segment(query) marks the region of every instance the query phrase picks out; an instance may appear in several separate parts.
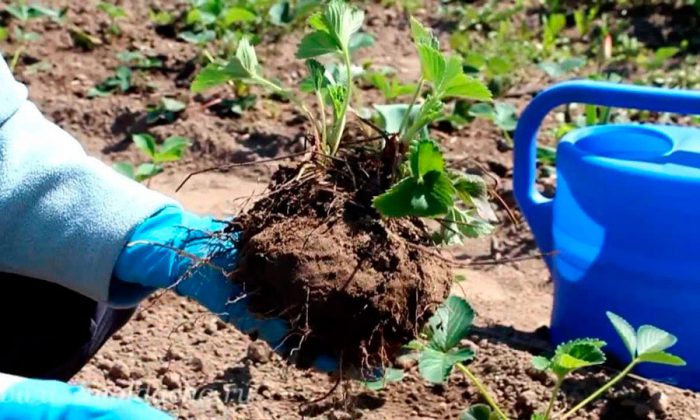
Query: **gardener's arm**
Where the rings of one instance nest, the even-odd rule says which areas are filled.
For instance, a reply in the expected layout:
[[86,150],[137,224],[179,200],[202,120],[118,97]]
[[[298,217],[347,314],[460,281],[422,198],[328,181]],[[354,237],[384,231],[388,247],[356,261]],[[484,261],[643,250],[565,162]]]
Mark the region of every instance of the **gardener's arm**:
[[[31,102],[27,101],[27,89],[13,79],[4,61],[0,59],[0,239],[0,272],[10,272],[58,283],[99,301],[110,300],[110,285],[114,266],[131,232],[142,222],[166,206],[178,207],[176,203],[125,178],[94,158],[88,157],[74,138],[45,119]],[[139,293],[134,288],[134,298],[143,297],[146,291]]]

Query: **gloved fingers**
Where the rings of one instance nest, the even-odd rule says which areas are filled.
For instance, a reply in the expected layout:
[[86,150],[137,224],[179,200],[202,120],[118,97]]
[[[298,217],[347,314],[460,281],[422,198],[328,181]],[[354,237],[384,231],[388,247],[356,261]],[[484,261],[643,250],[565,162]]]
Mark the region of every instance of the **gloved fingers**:
[[34,420],[44,419],[87,420],[91,419],[112,420],[142,419],[147,420],[168,420],[172,417],[148,405],[143,401],[135,399],[121,399],[94,395],[81,387],[55,381],[47,381],[26,379],[12,386],[0,395],[0,418]]

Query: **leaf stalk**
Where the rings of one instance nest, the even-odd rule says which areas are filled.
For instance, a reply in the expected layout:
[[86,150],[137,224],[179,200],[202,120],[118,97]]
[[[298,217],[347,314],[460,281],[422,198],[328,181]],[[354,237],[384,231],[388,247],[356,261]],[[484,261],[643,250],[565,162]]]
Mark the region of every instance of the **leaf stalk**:
[[640,362],[638,358],[635,358],[630,364],[611,380],[567,412],[561,417],[561,420],[564,420],[571,417],[579,410],[602,395],[613,386],[615,385],[631,372],[634,367]]
[[455,366],[468,378],[479,391],[488,404],[489,404],[496,414],[503,420],[508,420],[507,416],[501,409],[486,387],[465,365],[461,363],[457,363]]

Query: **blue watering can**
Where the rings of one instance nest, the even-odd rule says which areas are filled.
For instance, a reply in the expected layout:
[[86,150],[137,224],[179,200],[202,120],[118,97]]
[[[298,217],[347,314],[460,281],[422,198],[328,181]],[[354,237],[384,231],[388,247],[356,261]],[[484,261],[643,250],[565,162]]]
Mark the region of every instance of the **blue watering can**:
[[651,324],[676,335],[680,341],[670,351],[687,360],[686,368],[644,364],[636,371],[642,376],[700,391],[700,129],[676,126],[648,124],[616,124],[588,127],[569,132],[559,143],[556,156],[557,184],[555,199],[547,199],[536,190],[536,139],[539,127],[546,115],[558,105],[578,103],[686,114],[700,114],[700,92],[644,87],[587,81],[572,81],[555,85],[536,96],[522,114],[515,133],[514,193],[550,269],[554,279],[554,306],[551,323],[552,339],[556,343],[576,338],[595,337],[608,341],[607,353],[623,362],[629,362],[629,355],[606,316],[606,311],[616,312],[634,325]]

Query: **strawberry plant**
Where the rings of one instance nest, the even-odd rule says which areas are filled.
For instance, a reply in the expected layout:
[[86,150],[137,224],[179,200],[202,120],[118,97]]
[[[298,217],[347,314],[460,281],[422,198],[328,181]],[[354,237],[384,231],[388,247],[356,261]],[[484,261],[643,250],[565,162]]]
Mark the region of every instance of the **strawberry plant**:
[[122,32],[121,28],[119,25],[119,20],[123,20],[128,18],[129,16],[125,9],[114,4],[106,2],[100,2],[97,7],[98,9],[106,14],[110,20],[109,31],[113,36],[120,36]]
[[[582,401],[566,411],[555,413],[554,408],[563,383],[573,372],[605,363],[606,356],[602,349],[607,343],[595,338],[577,339],[558,345],[551,357],[538,356],[533,358],[532,364],[535,369],[549,373],[555,378],[550,400],[543,412],[531,415],[532,420],[567,419],[589,404],[597,399],[627,376],[640,363],[653,363],[684,367],[685,362],[679,357],[666,351],[678,341],[673,335],[654,326],[644,325],[635,330],[628,322],[618,315],[608,311],[607,316],[629,351],[631,360],[625,368]],[[488,405],[475,405],[461,415],[460,420],[496,420],[509,418],[482,382],[467,366],[475,357],[475,352],[471,349],[460,347],[460,341],[468,336],[475,312],[466,301],[456,296],[450,296],[430,319],[417,339],[408,344],[407,348],[413,351],[413,357],[417,359],[419,372],[426,381],[436,384],[446,383],[455,367],[465,375],[479,391]],[[402,374],[393,370],[385,378],[369,383],[376,390],[380,385],[400,380]]]
[[[389,164],[390,178],[396,182],[388,190],[374,199],[374,206],[384,217],[422,217],[435,218],[441,224],[441,230],[435,237],[438,243],[455,243],[466,237],[478,237],[490,232],[491,228],[487,221],[493,215],[488,209],[486,184],[479,178],[458,173],[447,168],[439,145],[427,135],[429,126],[444,116],[445,101],[453,98],[486,101],[492,99],[489,91],[479,80],[464,74],[461,58],[441,53],[438,40],[430,31],[416,20],[411,18],[411,30],[421,64],[422,73],[412,92],[411,103],[391,105],[398,110],[394,123],[385,124],[386,131],[392,135],[387,141],[397,152]],[[318,153],[334,156],[340,149],[355,93],[353,74],[352,56],[354,40],[362,36],[360,30],[365,14],[340,1],[332,1],[323,12],[311,16],[309,23],[313,31],[302,38],[296,56],[306,61],[308,76],[301,85],[316,98],[317,112],[305,103],[299,94],[266,77],[259,63],[254,49],[246,37],[240,41],[235,57],[227,62],[213,62],[197,75],[191,89],[196,92],[233,81],[260,86],[272,93],[292,101],[309,120],[314,137],[314,146]],[[328,56],[338,61],[324,65],[316,58]]]
[[185,137],[179,136],[172,136],[165,139],[161,145],[157,144],[155,137],[146,133],[132,135],[132,140],[139,150],[147,157],[148,161],[135,167],[132,164],[123,162],[116,163],[112,166],[116,171],[126,176],[139,182],[148,181],[155,176],[163,172],[165,163],[175,162],[180,160],[184,155],[186,151],[191,144],[190,140]]
[[[285,86],[265,71],[248,36],[240,39],[234,56],[227,59],[215,58],[195,76],[191,88],[196,92],[227,85],[255,87],[293,104],[308,122],[309,146],[297,166],[280,168],[273,177],[270,199],[264,198],[239,218],[233,229],[242,231],[243,263],[232,279],[260,291],[256,295],[267,314],[278,313],[292,325],[292,336],[301,338],[294,350],[303,364],[304,355],[322,349],[354,368],[369,369],[386,365],[387,358],[401,346],[447,294],[451,278],[445,264],[428,251],[404,252],[419,243],[421,250],[441,244],[450,244],[490,233],[493,212],[488,201],[488,185],[481,177],[456,171],[448,166],[439,143],[430,137],[430,127],[445,116],[446,102],[457,98],[466,101],[491,101],[491,91],[479,80],[464,73],[462,58],[443,53],[433,32],[414,19],[409,22],[422,73],[403,103],[380,104],[393,110],[379,126],[363,118],[355,118],[362,104],[359,88],[361,68],[353,63],[354,51],[371,44],[371,35],[362,32],[365,12],[341,0],[333,0],[308,18],[309,30],[301,39],[295,55],[305,63],[306,73],[297,89]],[[367,234],[373,251],[363,255],[357,240]],[[333,241],[312,252],[305,244],[322,242],[331,237]],[[431,232],[421,218],[433,219],[440,228]],[[342,284],[357,277],[365,279],[346,289]],[[282,251],[272,238],[286,237]],[[375,282],[395,284],[389,292]],[[290,299],[263,299],[274,294]],[[378,132],[376,137],[367,136],[368,129]],[[297,311],[308,307],[309,317]],[[256,255],[267,255],[264,262],[256,259]],[[407,231],[414,231],[416,236],[406,237]],[[273,281],[270,270],[278,272]],[[322,263],[309,266],[310,260]]]
[[174,122],[178,117],[186,108],[186,104],[177,100],[167,97],[163,97],[157,105],[148,106],[147,109],[146,121],[149,125],[162,124],[168,124]]

